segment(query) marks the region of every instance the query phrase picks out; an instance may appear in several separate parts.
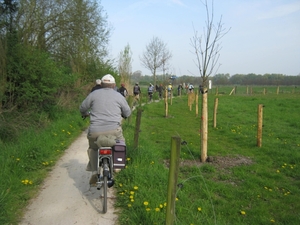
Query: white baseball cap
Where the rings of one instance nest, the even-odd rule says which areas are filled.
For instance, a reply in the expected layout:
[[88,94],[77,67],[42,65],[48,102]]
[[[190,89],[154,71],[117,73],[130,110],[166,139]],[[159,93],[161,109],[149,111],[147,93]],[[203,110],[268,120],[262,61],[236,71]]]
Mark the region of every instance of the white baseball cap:
[[101,85],[101,79],[97,79],[96,82],[97,85]]
[[113,76],[109,74],[105,75],[104,75],[101,80],[102,83],[106,83],[111,84],[115,83],[115,80]]

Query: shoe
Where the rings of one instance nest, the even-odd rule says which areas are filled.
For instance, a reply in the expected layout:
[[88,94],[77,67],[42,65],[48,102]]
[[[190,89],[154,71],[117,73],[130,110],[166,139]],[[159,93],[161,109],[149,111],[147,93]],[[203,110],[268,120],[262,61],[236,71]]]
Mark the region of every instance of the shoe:
[[90,186],[96,186],[96,184],[98,180],[98,175],[96,174],[92,174],[92,175],[89,182]]

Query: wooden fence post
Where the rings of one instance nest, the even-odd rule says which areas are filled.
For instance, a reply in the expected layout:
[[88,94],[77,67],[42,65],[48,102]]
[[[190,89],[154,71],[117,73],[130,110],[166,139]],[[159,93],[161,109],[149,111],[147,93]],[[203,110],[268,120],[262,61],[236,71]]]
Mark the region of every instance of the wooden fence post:
[[140,128],[141,120],[142,110],[143,112],[142,108],[138,107],[137,110],[136,124],[135,127],[134,142],[134,149],[138,148],[139,136]]
[[262,135],[263,119],[263,104],[259,104],[258,107],[258,119],[257,134],[257,146],[260,147],[262,146]]
[[230,93],[229,95],[233,95],[231,94],[234,93],[235,89],[235,86]]
[[214,122],[213,127],[216,128],[217,122],[217,114],[218,102],[218,98],[215,98],[214,110],[214,114],[213,121],[214,119],[213,124]]
[[165,117],[168,117],[168,92],[166,88],[165,93]]
[[174,225],[175,209],[176,189],[178,177],[179,170],[180,150],[181,139],[178,137],[173,136],[171,139],[171,153],[170,157],[169,174],[168,187],[167,196],[166,217],[166,225]]
[[196,117],[198,117],[198,98],[199,100],[198,95],[198,91],[196,94],[196,108],[195,106],[196,110]]

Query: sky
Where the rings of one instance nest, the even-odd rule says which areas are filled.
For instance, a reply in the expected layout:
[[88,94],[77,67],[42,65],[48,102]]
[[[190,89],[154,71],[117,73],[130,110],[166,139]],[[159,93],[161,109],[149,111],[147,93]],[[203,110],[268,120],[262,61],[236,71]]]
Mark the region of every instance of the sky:
[[[212,75],[221,73],[230,75],[255,73],[256,74],[276,73],[287,75],[300,75],[300,0],[214,0],[214,24],[217,24],[221,19],[224,29],[229,30],[218,42],[221,48],[217,68]],[[143,66],[140,59],[153,37],[157,37],[165,43],[172,56],[167,73],[179,76],[185,75],[200,76],[193,47],[191,41],[197,32],[199,36],[203,36],[206,25],[206,10],[201,0],[98,0],[107,16],[108,23],[112,28],[112,32],[109,45],[110,57],[117,60],[121,51],[129,44],[132,54],[132,72],[139,70],[145,75],[151,75],[150,71]]]

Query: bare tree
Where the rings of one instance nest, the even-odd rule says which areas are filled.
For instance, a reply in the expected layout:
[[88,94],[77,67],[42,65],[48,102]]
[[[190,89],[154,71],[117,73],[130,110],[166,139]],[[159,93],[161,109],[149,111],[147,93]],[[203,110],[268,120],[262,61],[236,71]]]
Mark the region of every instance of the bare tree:
[[131,90],[130,85],[130,80],[132,73],[132,54],[129,43],[127,44],[124,49],[124,50],[120,52],[119,57],[118,66],[119,74],[121,77],[121,83],[123,83],[126,85],[127,89],[127,90]]
[[161,70],[165,71],[168,64],[168,62],[171,58],[172,56],[171,52],[167,49],[167,45],[162,40],[157,37],[153,37],[149,44],[146,46],[146,50],[140,58],[141,61],[143,66],[151,71],[154,81],[154,87],[156,84],[156,72],[160,70]]
[[215,23],[214,18],[214,4],[213,0],[211,2],[210,8],[207,0],[201,3],[205,6],[206,12],[206,21],[205,26],[203,29],[204,32],[202,36],[198,34],[194,29],[194,36],[191,40],[191,44],[195,52],[196,57],[196,61],[195,63],[199,70],[202,82],[203,89],[202,92],[202,106],[201,113],[202,111],[201,130],[201,161],[204,162],[207,160],[207,148],[208,126],[207,100],[207,95],[208,77],[217,71],[220,65],[217,65],[219,59],[221,47],[220,45],[220,41],[223,36],[228,33],[230,29],[224,29],[222,21],[222,15],[219,21]]

